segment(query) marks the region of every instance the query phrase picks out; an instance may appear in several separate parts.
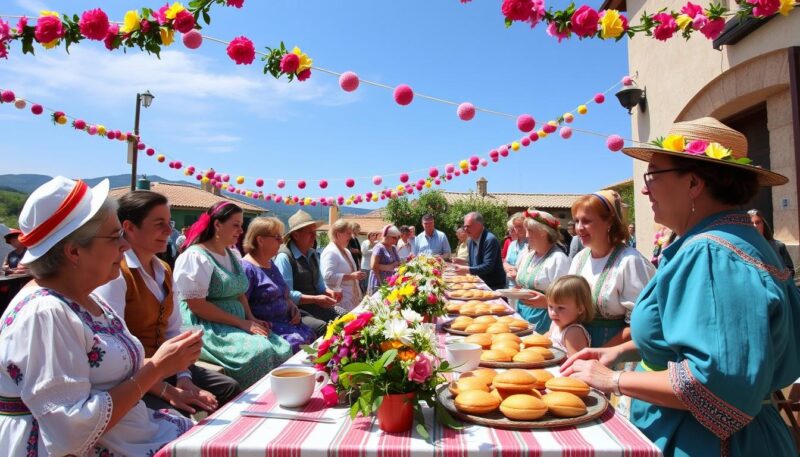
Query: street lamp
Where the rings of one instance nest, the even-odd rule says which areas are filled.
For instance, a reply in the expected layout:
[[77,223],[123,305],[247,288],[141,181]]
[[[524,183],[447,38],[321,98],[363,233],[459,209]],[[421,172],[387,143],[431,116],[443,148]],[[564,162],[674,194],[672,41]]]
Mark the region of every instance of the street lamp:
[[147,109],[150,105],[155,97],[148,90],[143,93],[137,93],[136,100],[134,134],[136,141],[129,143],[129,160],[131,164],[131,191],[135,190],[136,183],[138,150],[139,134],[140,111],[142,104]]

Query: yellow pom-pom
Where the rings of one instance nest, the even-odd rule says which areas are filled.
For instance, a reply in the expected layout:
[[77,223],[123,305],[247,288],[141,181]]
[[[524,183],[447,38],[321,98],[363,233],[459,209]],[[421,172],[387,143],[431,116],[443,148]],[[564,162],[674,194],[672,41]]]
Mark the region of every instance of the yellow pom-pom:
[[304,200],[304,205],[309,206],[311,205],[312,201],[312,199],[308,197],[307,196]]
[[59,118],[58,116],[57,122],[58,124],[63,125],[67,123],[67,118],[64,116],[60,116]]
[[518,151],[520,148],[520,143],[515,141],[511,143],[511,149],[514,151]]
[[578,113],[582,115],[587,113],[588,111],[588,109],[586,105],[580,105],[577,110]]
[[405,189],[403,185],[397,185],[396,188],[398,192],[401,192],[405,190],[403,189]]
[[249,198],[251,198],[253,194],[253,192],[249,190],[245,192],[245,196]]
[[424,187],[428,188],[432,187],[432,185],[431,181],[426,181],[424,185]]
[[97,127],[97,131],[98,135],[103,136],[105,136],[107,132],[107,128],[102,125],[98,125]]
[[345,203],[347,204],[345,205],[352,205],[353,201],[351,199],[347,199]]
[[545,138],[548,134],[543,130],[539,130],[537,133],[540,139],[541,138]]
[[236,178],[237,185],[238,184],[242,185],[245,181],[245,178],[242,176],[240,176]]
[[459,163],[460,168],[463,169],[467,169],[469,168],[469,164],[467,160],[461,160]]
[[190,176],[191,174],[188,169],[184,169],[184,175],[186,176]]
[[559,127],[557,126],[559,125],[557,121],[551,120],[552,121],[548,121],[548,124],[555,127]]
[[201,182],[204,184],[208,184],[210,181],[210,179],[208,177],[204,176],[201,178]]
[[374,202],[378,202],[379,200],[379,199],[378,195],[373,195],[371,200]]

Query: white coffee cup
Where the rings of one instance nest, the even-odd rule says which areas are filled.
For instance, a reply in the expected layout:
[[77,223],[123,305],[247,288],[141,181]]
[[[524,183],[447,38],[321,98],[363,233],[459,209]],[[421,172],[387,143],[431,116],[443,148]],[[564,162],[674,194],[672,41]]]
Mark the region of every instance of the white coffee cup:
[[460,342],[446,345],[446,358],[455,372],[464,372],[472,370],[478,367],[483,348],[477,344]]
[[311,398],[314,393],[329,382],[329,377],[327,373],[318,371],[314,368],[301,366],[283,366],[275,369],[269,373],[272,393],[273,392],[280,406],[287,407],[296,407],[305,405]]

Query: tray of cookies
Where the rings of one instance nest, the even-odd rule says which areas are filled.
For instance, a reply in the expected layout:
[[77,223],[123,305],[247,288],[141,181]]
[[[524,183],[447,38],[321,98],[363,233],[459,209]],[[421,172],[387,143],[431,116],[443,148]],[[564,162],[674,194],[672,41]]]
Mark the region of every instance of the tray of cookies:
[[448,299],[471,300],[491,300],[499,298],[499,294],[491,290],[479,289],[471,289],[467,290],[446,290],[445,295]]
[[567,357],[566,352],[558,348],[553,348],[550,339],[536,333],[522,337],[513,333],[490,334],[482,333],[467,336],[463,341],[467,343],[479,344],[483,349],[480,360],[480,366],[486,367],[507,369],[516,368],[528,369],[548,367],[561,364]]
[[471,317],[475,317],[485,315],[489,315],[502,316],[514,314],[516,312],[502,300],[490,300],[488,301],[474,300],[463,301],[451,300],[446,304],[447,313],[453,315],[462,315]]
[[544,392],[541,388],[541,379],[536,375],[553,376],[540,374],[545,370],[532,370],[512,369],[498,373],[488,367],[465,373],[456,381],[440,386],[437,390],[437,399],[453,415],[466,422],[500,428],[521,429],[551,428],[576,425],[596,419],[604,413],[608,406],[608,401],[602,393],[573,378],[551,378],[544,383]]
[[460,275],[444,276],[444,281],[447,283],[480,283],[483,281],[477,276],[469,274],[465,275]]
[[483,290],[490,290],[488,286],[487,286],[482,283],[467,282],[451,283],[447,283],[446,281],[445,285],[446,289],[450,291],[463,290],[476,290],[474,289]]
[[512,316],[505,316],[499,317],[492,315],[484,315],[473,318],[469,316],[459,316],[452,320],[447,322],[442,325],[442,330],[454,335],[466,336],[481,333],[493,334],[508,333],[513,333],[521,336],[531,334],[534,329],[532,325],[526,321]]

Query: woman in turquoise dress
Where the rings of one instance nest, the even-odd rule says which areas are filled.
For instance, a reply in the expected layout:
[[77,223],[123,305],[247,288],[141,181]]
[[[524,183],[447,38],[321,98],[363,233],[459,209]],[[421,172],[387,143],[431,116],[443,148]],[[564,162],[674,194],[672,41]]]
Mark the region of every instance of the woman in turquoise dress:
[[219,365],[245,389],[293,355],[288,341],[271,332],[270,323],[254,318],[245,295],[249,282],[241,263],[241,256],[235,248],[231,248],[242,233],[243,215],[241,207],[229,202],[222,202],[213,206],[192,226],[183,245],[184,251],[176,262],[174,274],[176,290],[181,298],[181,313],[185,325],[200,325],[204,330],[201,359]]
[[531,209],[523,212],[527,239],[527,249],[519,254],[516,266],[517,273],[516,280],[517,286],[534,291],[530,297],[518,300],[517,310],[520,315],[529,322],[535,325],[536,331],[543,334],[549,330],[552,322],[548,314],[546,294],[548,288],[554,281],[568,272],[570,265],[570,260],[556,244],[561,238],[559,231],[560,223],[555,217],[546,212]]
[[[791,275],[766,240],[754,228],[747,213],[738,209],[757,193],[759,186],[784,185],[788,179],[763,168],[746,165],[747,141],[742,134],[709,117],[675,124],[667,137],[655,147],[625,148],[625,154],[649,162],[643,192],[652,202],[655,221],[675,231],[680,237],[665,250],[657,274],[642,292],[631,317],[632,341],[615,347],[583,350],[569,359],[562,368],[564,374],[584,380],[596,389],[632,396],[631,420],[669,456],[754,455],[785,456],[798,455],[788,429],[769,399],[772,392],[793,383],[800,375],[800,354],[797,343],[800,332],[800,295]],[[609,369],[617,361],[640,360],[636,372],[622,372]]]

